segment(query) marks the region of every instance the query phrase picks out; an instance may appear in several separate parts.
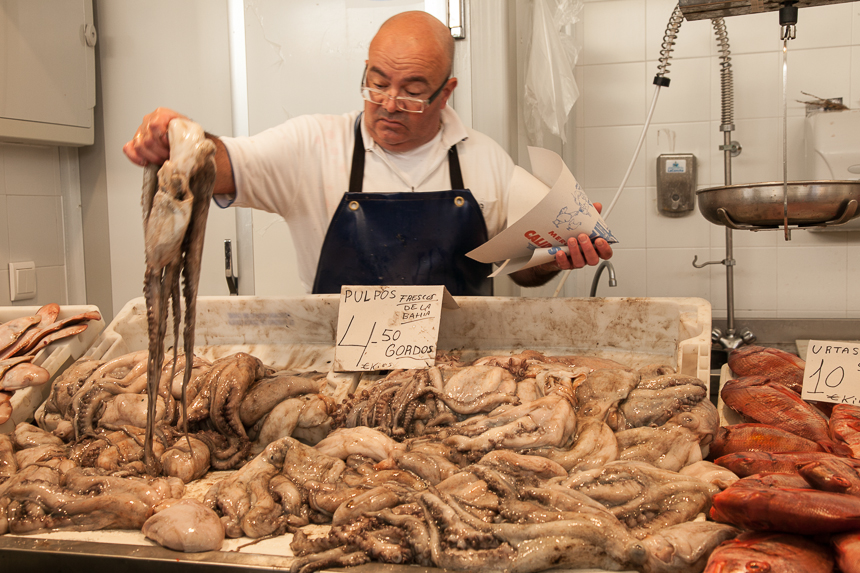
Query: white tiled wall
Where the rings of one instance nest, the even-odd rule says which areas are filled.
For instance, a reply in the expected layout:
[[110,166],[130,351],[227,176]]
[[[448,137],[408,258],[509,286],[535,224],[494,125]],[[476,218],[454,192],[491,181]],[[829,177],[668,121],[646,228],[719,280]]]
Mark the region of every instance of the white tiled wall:
[[[0,144],[0,306],[13,305],[29,306],[50,303],[67,304],[63,218],[59,152],[57,147]],[[36,266],[37,284],[37,298],[11,303],[8,263],[34,261]]]
[[[699,296],[710,300],[716,317],[726,316],[726,272],[722,264],[695,269],[691,261],[718,261],[725,258],[725,228],[708,223],[697,210],[681,218],[666,217],[657,212],[655,183],[656,157],[663,153],[694,153],[698,159],[699,188],[724,185],[722,145],[719,58],[711,20],[683,21],[669,70],[670,87],[661,90],[650,130],[625,190],[607,222],[620,239],[613,258],[619,286],[609,289],[603,274],[598,296]],[[579,29],[584,44],[577,67],[581,95],[574,108],[576,157],[572,170],[592,199],[608,205],[624,175],[651,102],[660,46],[675,0],[585,0]],[[791,241],[784,240],[782,231],[732,233],[736,264],[734,282],[736,317],[819,318],[860,318],[860,232],[818,233],[794,230]],[[732,162],[732,184],[782,180],[782,56],[777,12],[726,18],[734,82],[734,138],[744,149]],[[841,97],[850,108],[860,108],[860,1],[799,10],[796,40],[788,45],[788,178],[802,178],[804,106],[795,100],[810,100],[801,91],[827,98]],[[576,293],[587,294],[595,269],[578,272]]]

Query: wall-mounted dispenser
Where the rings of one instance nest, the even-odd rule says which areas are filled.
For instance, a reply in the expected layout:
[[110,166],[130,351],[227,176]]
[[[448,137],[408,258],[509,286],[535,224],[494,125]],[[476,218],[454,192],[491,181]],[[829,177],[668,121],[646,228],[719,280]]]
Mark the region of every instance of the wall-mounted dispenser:
[[[807,114],[805,124],[805,160],[803,178],[808,180],[827,181],[833,180],[844,181],[860,179],[860,109],[830,112],[815,112]],[[860,231],[860,216],[844,224],[813,229],[817,231]]]
[[664,154],[657,157],[657,195],[658,211],[662,214],[675,217],[680,216],[694,209],[697,180],[696,157],[692,154]]

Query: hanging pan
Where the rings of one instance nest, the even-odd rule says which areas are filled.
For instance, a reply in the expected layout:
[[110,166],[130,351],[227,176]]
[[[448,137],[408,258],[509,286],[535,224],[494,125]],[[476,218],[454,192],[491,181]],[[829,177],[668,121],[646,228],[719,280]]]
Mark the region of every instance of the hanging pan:
[[741,230],[774,230],[784,226],[787,208],[787,224],[796,227],[819,227],[843,224],[860,215],[860,181],[789,181],[785,189],[783,181],[749,184],[740,184],[702,189],[697,192],[699,210],[709,222]]

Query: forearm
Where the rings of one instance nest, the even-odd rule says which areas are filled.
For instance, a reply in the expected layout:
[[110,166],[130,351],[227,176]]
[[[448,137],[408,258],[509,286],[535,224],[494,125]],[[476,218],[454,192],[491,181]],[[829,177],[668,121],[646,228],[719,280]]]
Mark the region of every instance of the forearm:
[[220,138],[207,132],[206,137],[214,143],[216,147],[215,157],[216,167],[216,177],[213,194],[220,195],[235,196],[236,192],[230,159],[226,148]]
[[560,270],[554,263],[545,264],[514,272],[509,275],[514,282],[520,286],[525,287],[535,287],[544,285],[557,276]]

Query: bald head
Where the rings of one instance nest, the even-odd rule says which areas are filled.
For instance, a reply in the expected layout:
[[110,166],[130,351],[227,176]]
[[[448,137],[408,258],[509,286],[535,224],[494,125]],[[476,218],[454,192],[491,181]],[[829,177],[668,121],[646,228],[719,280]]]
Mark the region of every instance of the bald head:
[[409,45],[414,49],[422,50],[429,57],[437,59],[446,76],[450,76],[453,66],[455,43],[448,27],[436,18],[425,11],[407,11],[395,15],[384,22],[371,42],[370,47],[370,52],[381,49],[389,49],[392,44]]
[[[456,78],[450,76],[453,62],[454,42],[447,27],[431,15],[420,11],[411,11],[398,14],[385,22],[371,42],[366,65],[365,86],[388,97],[380,101],[365,101],[364,125],[375,142],[389,152],[406,152],[428,142],[441,130],[441,114],[457,84]],[[402,106],[403,100],[420,100],[424,106],[420,113],[409,113]]]

